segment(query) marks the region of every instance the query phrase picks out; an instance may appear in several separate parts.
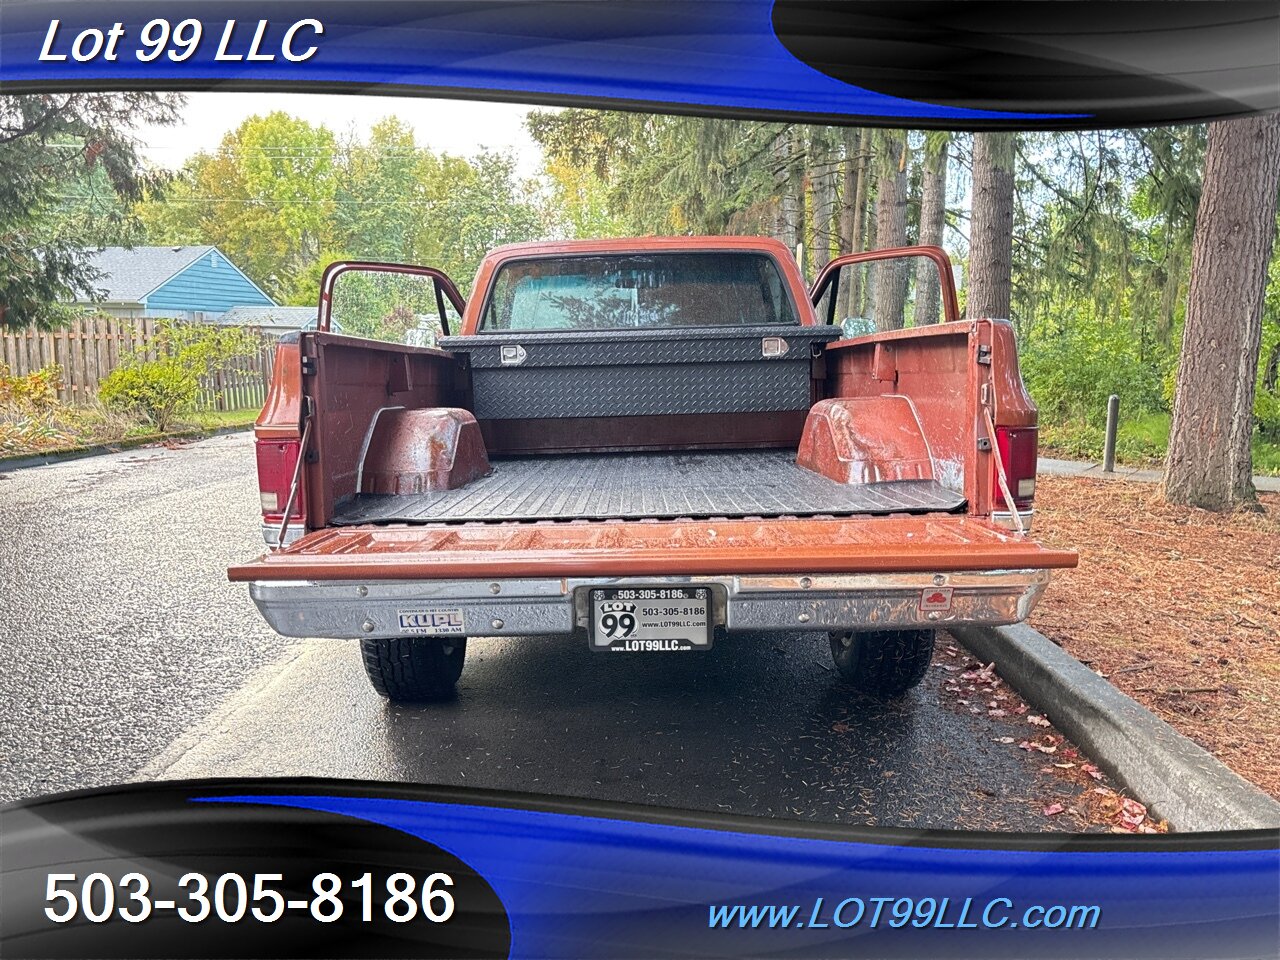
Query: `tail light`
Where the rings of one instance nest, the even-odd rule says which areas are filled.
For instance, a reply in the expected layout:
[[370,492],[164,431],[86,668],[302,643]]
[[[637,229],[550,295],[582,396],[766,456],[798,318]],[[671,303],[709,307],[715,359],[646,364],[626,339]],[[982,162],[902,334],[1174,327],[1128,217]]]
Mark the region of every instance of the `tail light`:
[[[285,440],[259,439],[256,444],[257,469],[264,525],[278,527],[283,519],[301,449],[301,441],[296,439]],[[302,532],[305,503],[304,492],[300,483],[290,513],[290,528],[296,527],[295,533]]]
[[1024,512],[1031,509],[1035,493],[1038,452],[1038,429],[1034,427],[997,427],[996,432],[997,449],[1004,468],[1009,489],[1014,501],[1012,508],[1007,502],[1000,484],[996,467],[993,463],[992,485],[994,494],[995,509]]

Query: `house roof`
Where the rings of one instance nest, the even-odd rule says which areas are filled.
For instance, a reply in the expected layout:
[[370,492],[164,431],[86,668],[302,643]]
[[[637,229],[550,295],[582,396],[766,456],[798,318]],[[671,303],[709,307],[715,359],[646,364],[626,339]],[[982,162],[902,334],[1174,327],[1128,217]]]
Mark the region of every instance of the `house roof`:
[[90,264],[103,275],[94,284],[95,289],[104,290],[104,299],[111,302],[139,303],[148,295],[208,252],[215,250],[213,245],[135,247],[107,247],[90,255]]
[[217,318],[217,323],[225,325],[238,325],[271,328],[275,327],[292,330],[300,329],[316,321],[318,310],[316,306],[235,306]]

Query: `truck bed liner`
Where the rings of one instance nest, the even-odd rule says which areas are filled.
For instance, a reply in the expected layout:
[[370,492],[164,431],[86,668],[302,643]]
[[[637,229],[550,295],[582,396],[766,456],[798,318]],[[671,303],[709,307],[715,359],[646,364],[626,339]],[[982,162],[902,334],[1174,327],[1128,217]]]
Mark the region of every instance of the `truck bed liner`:
[[755,450],[664,454],[610,454],[545,457],[495,461],[492,474],[457,489],[406,495],[364,494],[340,507],[331,524],[341,526],[399,522],[418,523],[592,519],[665,519],[720,517],[837,516],[954,512],[966,506],[963,496],[933,481],[916,480],[854,485],[842,484],[795,465],[793,450]]

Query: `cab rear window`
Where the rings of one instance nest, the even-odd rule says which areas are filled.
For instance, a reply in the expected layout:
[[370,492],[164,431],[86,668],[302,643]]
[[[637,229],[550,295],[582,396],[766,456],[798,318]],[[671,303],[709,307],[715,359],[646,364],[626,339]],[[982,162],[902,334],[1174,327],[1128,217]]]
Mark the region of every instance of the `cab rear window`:
[[480,332],[598,330],[799,324],[797,310],[773,257],[760,253],[708,252],[579,256],[518,260],[503,264],[496,273],[480,324]]

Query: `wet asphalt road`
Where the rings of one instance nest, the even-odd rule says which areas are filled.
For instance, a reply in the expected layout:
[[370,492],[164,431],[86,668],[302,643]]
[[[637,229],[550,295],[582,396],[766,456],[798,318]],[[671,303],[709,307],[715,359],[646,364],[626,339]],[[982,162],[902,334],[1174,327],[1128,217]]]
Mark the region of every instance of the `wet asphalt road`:
[[284,642],[263,627],[242,588],[225,583],[224,566],[259,551],[251,443],[244,435],[211,439],[176,450],[149,450],[15,472],[0,477],[0,522],[9,535],[0,559],[6,601],[0,619],[3,770],[0,791],[4,799],[146,777],[309,775],[464,785],[780,817],[879,825],[1006,830],[1080,829],[1081,824],[1040,813],[1049,802],[1069,803],[1079,790],[1043,771],[1036,756],[998,741],[1028,735],[1025,723],[968,712],[942,689],[950,675],[938,666],[911,695],[889,706],[858,696],[836,680],[824,639],[807,635],[730,637],[702,656],[593,654],[576,638],[472,640],[457,701],[424,708],[389,707],[368,688],[353,645],[340,641]]
[[0,474],[0,586],[5,596],[0,608],[0,795],[2,799],[122,782],[287,646],[263,624],[242,590],[225,581],[226,564],[261,552],[252,448],[248,435],[217,437],[179,449],[149,448]]

